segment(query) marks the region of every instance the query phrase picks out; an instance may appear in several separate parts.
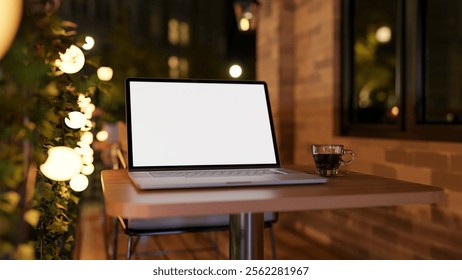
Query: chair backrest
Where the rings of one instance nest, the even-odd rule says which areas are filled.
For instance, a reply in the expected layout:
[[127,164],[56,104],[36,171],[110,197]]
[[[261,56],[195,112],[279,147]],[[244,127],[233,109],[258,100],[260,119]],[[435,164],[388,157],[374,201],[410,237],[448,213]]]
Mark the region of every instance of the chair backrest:
[[[164,218],[146,219],[135,219],[123,220],[127,228],[133,230],[141,230],[139,231],[147,230],[152,231],[152,229],[156,229],[158,231],[172,230],[173,231],[184,231],[193,229],[210,228],[228,228],[230,221],[229,214],[221,214],[219,215],[184,216]],[[267,226],[277,221],[277,213],[273,212],[264,212],[264,224]]]

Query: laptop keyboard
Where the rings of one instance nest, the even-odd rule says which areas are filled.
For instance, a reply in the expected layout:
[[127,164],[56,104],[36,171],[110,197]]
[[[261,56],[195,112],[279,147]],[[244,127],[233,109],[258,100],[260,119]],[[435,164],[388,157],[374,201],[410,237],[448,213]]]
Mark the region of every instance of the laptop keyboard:
[[148,172],[151,176],[156,178],[163,177],[212,177],[243,176],[248,176],[271,175],[280,174],[283,172],[279,172],[269,169],[245,169],[241,170],[202,170],[180,171],[166,171]]

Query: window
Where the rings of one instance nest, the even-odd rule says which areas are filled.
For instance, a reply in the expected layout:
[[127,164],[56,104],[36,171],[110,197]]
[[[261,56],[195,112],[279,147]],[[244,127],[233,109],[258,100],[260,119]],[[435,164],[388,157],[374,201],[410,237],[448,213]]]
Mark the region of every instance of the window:
[[412,139],[458,141],[462,140],[462,22],[458,16],[462,11],[462,1],[445,0],[344,0],[342,10],[342,127],[341,131],[342,135],[406,138]]
[[424,122],[435,123],[462,123],[462,21],[459,19],[462,11],[462,5],[461,1],[441,0],[437,1],[433,0],[427,2],[425,9],[426,16],[424,38],[423,43],[425,47],[425,58],[426,60],[424,76],[425,80],[424,89],[424,109],[422,117]]
[[174,19],[170,19],[168,22],[168,41],[173,45],[189,46],[190,37],[189,24],[185,22],[179,22],[178,20]]
[[179,58],[176,56],[170,56],[168,59],[169,73],[169,77],[172,78],[187,78],[189,75],[189,63],[187,59],[188,58]]

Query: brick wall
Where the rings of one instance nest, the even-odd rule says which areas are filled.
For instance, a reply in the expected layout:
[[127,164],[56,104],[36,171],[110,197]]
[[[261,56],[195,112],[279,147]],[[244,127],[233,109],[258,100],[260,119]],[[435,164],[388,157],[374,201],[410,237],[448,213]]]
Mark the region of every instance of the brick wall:
[[[340,142],[355,151],[356,158],[349,170],[444,187],[448,200],[444,205],[415,205],[359,209],[346,209],[331,211],[313,211],[286,213],[281,221],[329,248],[346,253],[354,258],[365,259],[462,259],[462,143],[398,140],[346,137],[337,136],[339,118],[339,56],[340,52],[339,37],[340,0],[262,0],[257,43],[257,77],[269,83],[280,145],[285,154],[284,161],[312,166],[312,160],[309,150],[310,143]],[[289,124],[292,130],[282,129]]]
[[277,137],[278,141],[281,145],[280,151],[280,157],[283,162],[293,162],[294,129],[293,116],[294,111],[293,98],[294,77],[295,69],[294,60],[293,29],[293,21],[286,19],[292,17],[294,4],[290,1],[278,1],[267,5],[263,5],[260,12],[262,19],[257,35],[257,49],[262,51],[257,51],[257,59],[259,62],[257,66],[257,75],[265,78],[265,80],[271,81],[268,85],[273,107],[273,114],[275,123],[278,133]]

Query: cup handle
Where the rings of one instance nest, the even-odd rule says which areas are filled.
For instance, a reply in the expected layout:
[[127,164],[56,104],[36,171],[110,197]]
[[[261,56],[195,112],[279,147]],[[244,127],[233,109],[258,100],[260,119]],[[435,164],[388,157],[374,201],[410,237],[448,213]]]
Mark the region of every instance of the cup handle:
[[[354,159],[354,154],[352,150],[344,149],[342,156],[341,163],[343,165],[348,165],[352,163]],[[343,161],[343,156],[345,155],[348,154],[350,155],[350,159],[346,161],[344,159]]]

